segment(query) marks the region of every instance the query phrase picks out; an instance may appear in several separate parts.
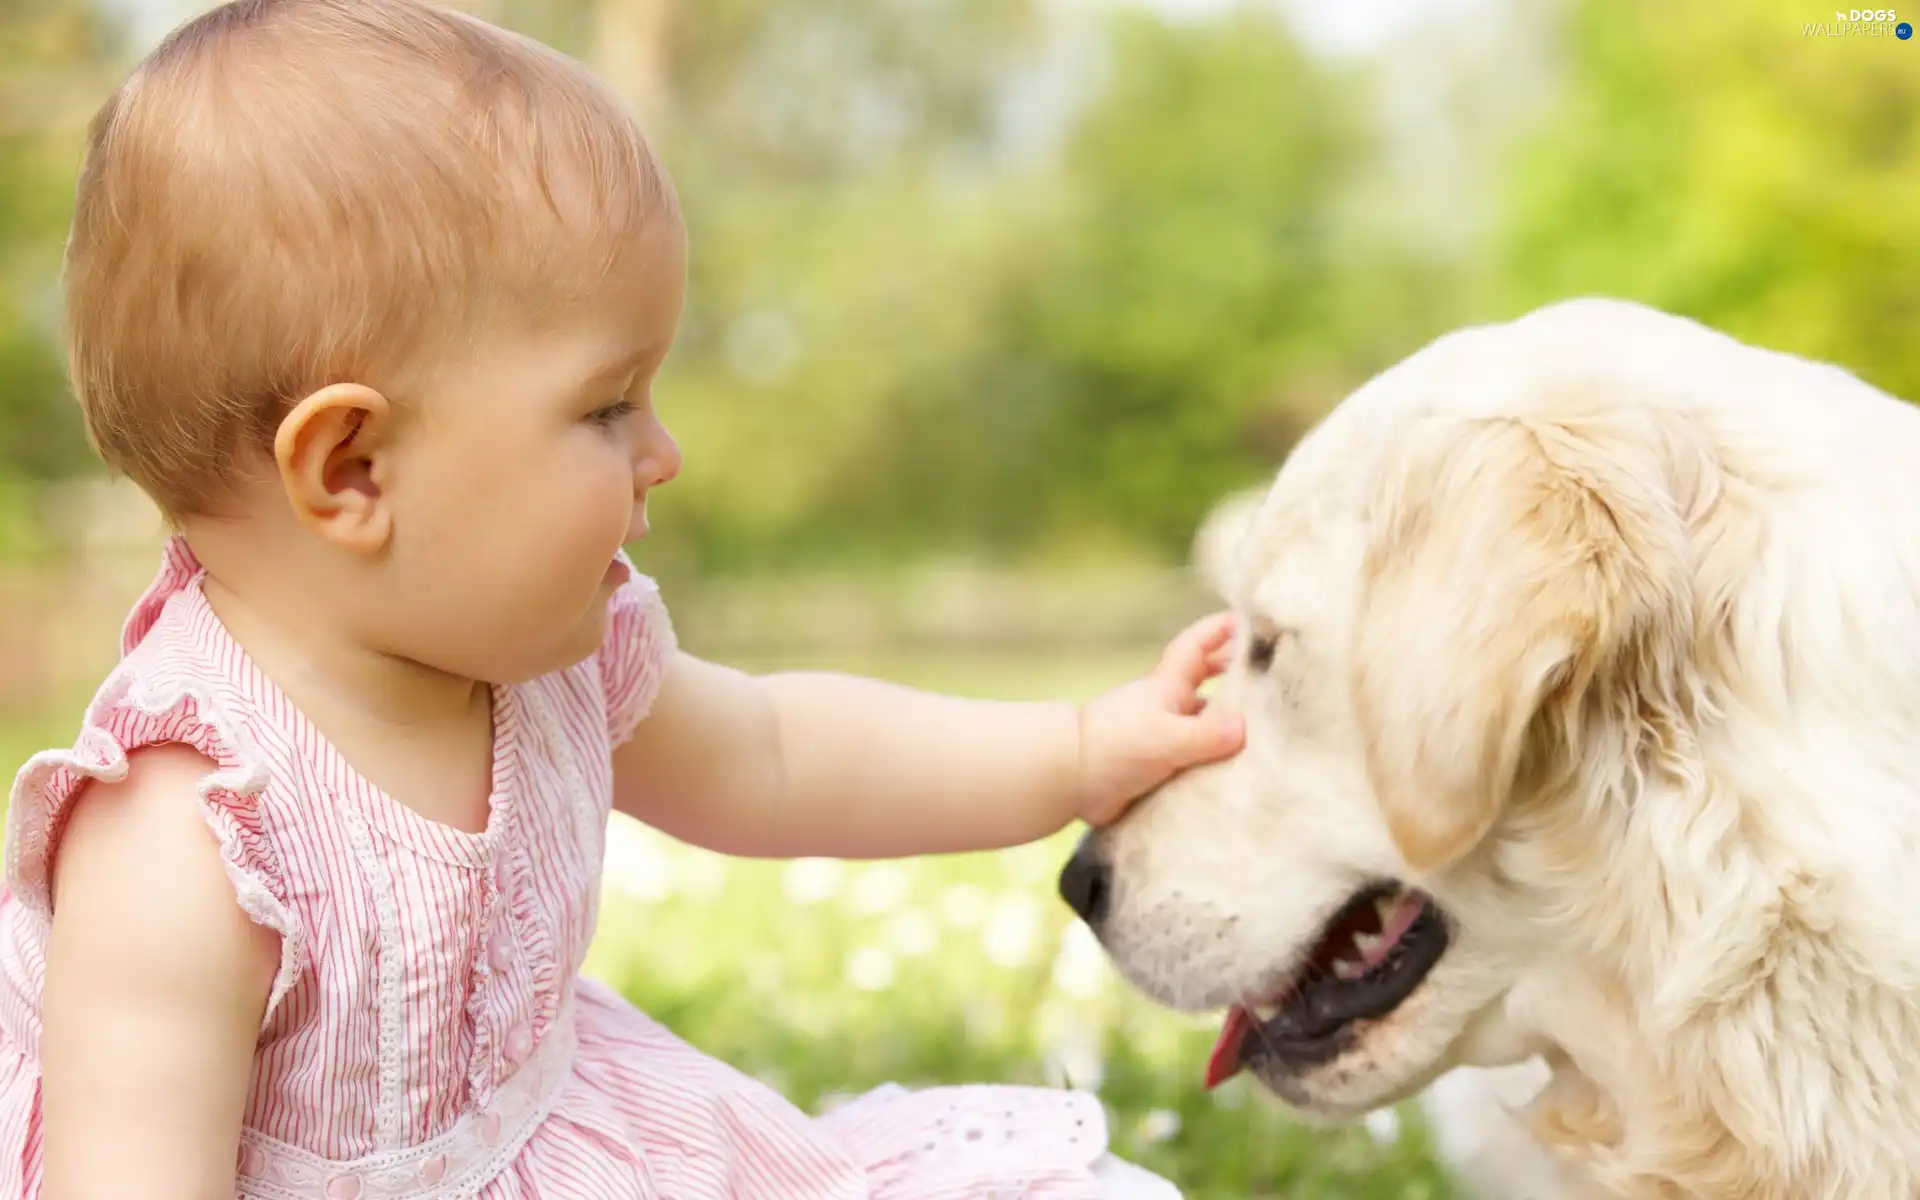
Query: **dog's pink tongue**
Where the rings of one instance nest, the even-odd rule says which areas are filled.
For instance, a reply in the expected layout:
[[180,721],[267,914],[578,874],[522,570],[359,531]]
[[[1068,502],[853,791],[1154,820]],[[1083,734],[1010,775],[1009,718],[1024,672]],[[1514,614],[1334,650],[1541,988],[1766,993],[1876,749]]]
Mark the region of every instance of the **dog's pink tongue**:
[[1252,1028],[1253,1018],[1244,1007],[1236,1005],[1229,1010],[1220,1035],[1207,1063],[1204,1086],[1210,1090],[1229,1080],[1243,1068],[1243,1045]]

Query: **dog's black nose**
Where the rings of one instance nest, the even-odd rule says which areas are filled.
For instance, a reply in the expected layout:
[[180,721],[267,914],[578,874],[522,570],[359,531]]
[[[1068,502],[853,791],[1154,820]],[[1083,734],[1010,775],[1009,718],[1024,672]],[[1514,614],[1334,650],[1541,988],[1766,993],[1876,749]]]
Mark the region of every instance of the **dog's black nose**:
[[1106,913],[1110,890],[1110,870],[1097,854],[1093,837],[1089,835],[1083,838],[1061,872],[1058,885],[1061,896],[1073,911],[1090,926],[1097,926]]

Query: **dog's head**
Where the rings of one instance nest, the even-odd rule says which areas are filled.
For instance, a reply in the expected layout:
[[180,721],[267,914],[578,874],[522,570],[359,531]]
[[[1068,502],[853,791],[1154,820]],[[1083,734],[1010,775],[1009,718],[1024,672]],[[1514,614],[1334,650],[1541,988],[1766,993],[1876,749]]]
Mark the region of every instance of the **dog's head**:
[[1248,743],[1235,758],[1185,773],[1083,843],[1061,881],[1127,978],[1159,1002],[1187,1010],[1229,1009],[1211,1077],[1249,1068],[1274,1092],[1310,1114],[1349,1115],[1407,1095],[1453,1064],[1509,1062],[1530,1052],[1529,1033],[1507,1022],[1505,1002],[1526,968],[1553,953],[1524,880],[1587,853],[1588,811],[1683,719],[1693,628],[1685,524],[1700,487],[1685,440],[1651,407],[1616,404],[1573,383],[1502,382],[1494,395],[1485,374],[1510,364],[1489,330],[1442,341],[1354,394],[1299,446],[1240,534],[1215,528],[1203,541],[1227,557],[1207,567],[1243,620],[1236,659],[1211,699],[1246,714]]

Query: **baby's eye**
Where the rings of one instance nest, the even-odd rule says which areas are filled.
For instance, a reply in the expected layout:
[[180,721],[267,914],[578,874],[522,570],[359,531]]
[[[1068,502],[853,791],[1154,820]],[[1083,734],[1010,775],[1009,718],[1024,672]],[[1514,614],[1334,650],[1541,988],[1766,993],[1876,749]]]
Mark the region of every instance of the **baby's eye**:
[[630,400],[624,398],[589,413],[587,420],[601,426],[611,426],[635,411],[635,404]]

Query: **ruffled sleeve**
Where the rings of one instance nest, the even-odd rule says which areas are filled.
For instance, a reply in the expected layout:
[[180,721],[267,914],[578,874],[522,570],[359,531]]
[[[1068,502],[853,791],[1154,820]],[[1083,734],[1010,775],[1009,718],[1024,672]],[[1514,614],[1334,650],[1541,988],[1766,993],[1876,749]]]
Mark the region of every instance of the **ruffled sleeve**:
[[240,906],[252,920],[277,932],[282,952],[266,1010],[268,1019],[298,978],[305,956],[305,935],[291,909],[264,802],[269,778],[267,767],[237,724],[224,718],[210,697],[190,687],[151,689],[122,664],[89,708],[73,748],[48,750],[29,759],[16,777],[7,814],[5,878],[26,909],[45,921],[52,919],[51,876],[54,856],[74,799],[92,781],[117,782],[126,778],[131,752],[151,745],[188,745],[217,764],[198,786],[197,802],[216,839]]
[[650,710],[662,682],[667,662],[677,645],[673,627],[655,581],[637,572],[623,552],[621,558],[632,575],[612,599],[608,635],[598,655],[610,743],[616,746],[629,739]]

